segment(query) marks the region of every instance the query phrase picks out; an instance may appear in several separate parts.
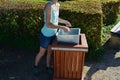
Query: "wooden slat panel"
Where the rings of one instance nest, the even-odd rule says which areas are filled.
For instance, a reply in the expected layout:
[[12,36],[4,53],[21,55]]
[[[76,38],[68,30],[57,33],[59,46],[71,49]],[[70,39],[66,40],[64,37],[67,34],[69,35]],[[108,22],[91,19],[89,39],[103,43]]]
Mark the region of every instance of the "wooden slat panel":
[[60,69],[59,67],[60,71],[60,79],[62,76],[62,60],[63,62],[62,57],[62,53],[61,52],[63,51],[60,51],[60,57],[59,55],[60,63]]
[[80,40],[81,38],[80,42],[81,40],[80,44],[72,45],[68,46],[64,45],[58,45],[56,40],[55,42],[54,40],[54,43],[56,43],[51,45],[52,49],[53,51],[54,49],[54,78],[52,79],[57,80],[81,80],[82,76],[82,74],[84,62],[85,53],[88,49],[87,41],[85,35],[86,34],[80,34]]
[[81,62],[82,58],[82,53],[80,52],[78,56],[78,67],[77,74],[77,78],[81,78],[81,66],[82,60]]
[[59,63],[58,61],[59,65],[59,69],[58,67],[59,71],[59,78],[61,78],[61,51],[59,49],[59,56],[58,54]]
[[60,76],[60,51],[57,50],[56,53],[56,66],[57,64],[56,71],[57,69],[56,77],[59,78]]
[[55,50],[54,52],[54,75],[56,78],[57,74],[56,76],[57,70],[57,57],[56,59],[57,55]]
[[79,53],[75,51],[74,53],[73,51],[73,60],[74,58],[73,63],[73,78],[76,78],[77,76],[77,71],[76,73],[77,69],[76,71],[77,67],[77,53]]
[[83,55],[81,51],[80,53],[82,54],[79,54],[81,58],[80,61],[81,61],[80,64],[80,79],[82,76],[82,70],[83,66],[82,68],[83,60]]
[[60,78],[67,79],[77,79],[75,80],[80,79],[82,78],[82,74],[84,62],[85,52],[81,52],[73,51],[72,52],[68,51],[60,51],[56,50],[58,51],[54,51],[54,58],[55,56],[54,60],[54,64],[57,64],[55,65],[54,66],[54,70],[55,68],[54,73],[54,78],[57,78],[62,79]]
[[73,60],[73,56],[72,51],[70,52],[69,50],[69,57],[70,55],[69,60],[69,78],[72,78],[73,77],[72,68]]
[[83,72],[84,60],[85,56],[85,52],[81,52],[82,54],[81,58],[82,57],[81,63],[82,61],[81,66],[81,76],[83,76],[82,72]]
[[53,80],[82,80],[80,79],[70,79],[60,78],[62,79],[58,78],[54,78]]
[[64,77],[67,78],[68,78],[69,74],[68,76],[68,69],[69,65],[68,67],[69,61],[69,52],[67,50],[65,53],[65,65],[64,69],[65,73]]
[[61,74],[60,73],[61,76],[59,77],[63,78],[64,76],[64,67],[65,63],[64,58],[64,51],[61,51],[60,56],[61,54],[60,58],[61,56],[61,66],[60,64],[61,68],[61,72],[60,70]]
[[57,79],[59,78],[55,78],[52,80],[82,80],[80,79],[69,79],[61,78]]

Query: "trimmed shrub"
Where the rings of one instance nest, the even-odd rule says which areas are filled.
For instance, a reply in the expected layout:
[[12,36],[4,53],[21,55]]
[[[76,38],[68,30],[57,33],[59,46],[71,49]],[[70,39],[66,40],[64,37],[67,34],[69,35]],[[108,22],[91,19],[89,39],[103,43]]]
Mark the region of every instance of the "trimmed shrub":
[[16,4],[18,3],[14,4],[10,3],[8,4],[10,5],[6,5],[9,3],[6,4],[5,4],[2,6],[0,6],[4,8],[0,8],[0,16],[1,14],[0,19],[0,30],[3,32],[7,32],[12,33],[16,35],[23,36],[24,34],[28,34],[35,37],[36,36],[38,37],[41,26],[42,23],[43,25],[43,13],[42,11],[43,5],[39,5],[39,3],[37,6],[26,3]]
[[71,22],[73,26],[73,27],[77,27],[81,28],[82,33],[85,33],[87,38],[87,40],[89,47],[89,53],[87,54],[87,58],[92,58],[94,57],[95,59],[96,55],[102,55],[99,53],[96,53],[96,51],[99,52],[98,51],[101,46],[101,30],[103,25],[103,21],[101,5],[100,2],[96,1],[86,1],[88,2],[84,1],[77,2],[79,1],[76,2],[67,2],[61,3],[61,7],[60,14],[61,17],[70,21],[71,21]]
[[0,6],[0,37],[1,45],[3,42],[4,46],[5,44],[25,49],[33,50],[33,49],[35,50],[39,48],[39,36],[40,30],[42,26],[43,22],[43,7],[45,3],[37,4],[38,3],[31,4],[33,3],[9,3],[7,2],[1,5]]
[[105,25],[109,25],[115,23],[118,17],[119,9],[119,5],[120,1],[118,0],[101,0],[102,7],[103,15],[103,22]]
[[[90,56],[94,56],[92,55],[95,54],[96,50],[98,50],[101,46],[101,32],[103,24],[103,20],[101,4],[100,1],[73,1],[69,2],[68,1],[64,2],[60,2],[61,5],[60,10],[60,16],[61,18],[69,20],[72,23],[73,27],[77,27],[81,28],[82,33],[85,33],[86,35],[89,47],[89,50]],[[11,33],[17,37],[18,36],[24,36],[29,35],[35,38],[39,39],[39,34],[40,30],[43,25],[43,5],[44,7],[45,3],[18,3],[20,4],[14,3],[8,3],[0,5],[0,22],[1,20],[0,27],[0,32],[6,33]]]

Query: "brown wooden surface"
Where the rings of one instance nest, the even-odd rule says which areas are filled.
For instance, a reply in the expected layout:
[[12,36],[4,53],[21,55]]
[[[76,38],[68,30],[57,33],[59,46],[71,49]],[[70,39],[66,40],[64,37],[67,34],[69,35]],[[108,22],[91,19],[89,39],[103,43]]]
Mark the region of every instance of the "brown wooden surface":
[[65,52],[65,68],[64,69],[65,73],[64,78],[68,78],[68,68],[69,64],[68,66],[69,58],[69,52],[67,52],[69,51]]
[[52,80],[84,80],[82,79],[68,79],[60,78],[62,79],[55,78]]
[[82,49],[88,49],[88,45],[86,39],[85,34],[81,33],[80,36],[80,43],[75,45],[71,45],[67,46],[68,45],[63,45],[57,44],[57,40],[55,38],[54,42],[53,42],[51,47],[54,48],[54,47],[57,48],[82,48],[80,49],[84,48]]
[[[82,75],[84,63],[85,52],[87,51],[77,51],[61,50],[55,50],[53,49],[54,55],[54,73],[53,80],[83,80],[83,75]],[[85,34],[81,34],[80,37],[81,40],[79,41],[81,41],[80,44],[65,46],[67,45],[58,45],[57,42],[58,41],[54,41],[52,45],[51,44],[51,48],[71,48],[70,49],[74,48],[77,49],[75,48],[80,49],[88,49],[88,47],[86,39]]]
[[57,78],[61,78],[76,79],[81,79],[82,77],[83,68],[84,62],[85,52],[73,51],[65,51],[55,50],[54,53],[54,77]]
[[77,55],[78,52],[74,52],[73,55],[73,78],[76,78],[77,76],[77,57],[78,53]]
[[68,72],[69,76],[68,78],[72,78],[72,58],[73,60],[72,56],[72,52],[73,51],[69,52],[69,63],[68,61],[69,67],[68,65],[69,73]]
[[[55,55],[56,51],[54,51],[54,64],[58,64],[57,63],[57,55],[56,53]],[[56,65],[54,65],[54,73],[57,73],[57,69]],[[57,74],[54,74],[54,76],[57,76]]]
[[60,55],[61,59],[61,77],[64,77],[64,68],[65,62],[64,64],[64,59],[65,55],[64,57],[64,51],[61,51],[61,57]]
[[55,51],[56,53],[55,54],[56,56],[54,58],[56,57],[55,62],[56,60],[56,64],[54,66],[55,70],[56,68],[56,73],[54,72],[57,78],[58,77],[59,79],[60,71],[60,61],[61,63],[59,56],[60,58],[60,53],[59,55],[60,51]]

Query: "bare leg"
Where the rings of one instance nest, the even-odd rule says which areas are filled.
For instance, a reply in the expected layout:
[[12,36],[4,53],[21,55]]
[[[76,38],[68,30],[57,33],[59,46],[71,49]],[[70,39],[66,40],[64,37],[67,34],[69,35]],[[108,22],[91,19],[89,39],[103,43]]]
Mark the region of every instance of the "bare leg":
[[46,61],[47,67],[50,67],[51,57],[52,53],[50,45],[48,48],[47,56],[47,60]]
[[41,59],[45,53],[46,49],[41,47],[40,46],[40,50],[35,59],[35,66],[38,66],[38,64]]
[[47,60],[46,59],[47,63],[46,61],[47,66],[46,69],[49,74],[53,74],[53,69],[54,68],[50,67],[51,58],[52,52],[50,46],[48,47]]

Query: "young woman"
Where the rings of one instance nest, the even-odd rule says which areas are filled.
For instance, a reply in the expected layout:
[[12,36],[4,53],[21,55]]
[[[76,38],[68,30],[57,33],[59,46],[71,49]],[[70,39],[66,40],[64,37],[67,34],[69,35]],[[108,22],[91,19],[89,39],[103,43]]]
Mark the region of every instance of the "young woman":
[[[59,19],[59,9],[60,3],[59,5],[58,0],[51,0],[48,2],[47,3],[44,8],[44,24],[42,30],[41,28],[40,39],[40,50],[35,59],[34,70],[34,74],[36,74],[36,75],[40,73],[40,69],[38,69],[38,64],[42,57],[45,53],[48,47],[48,46],[54,38],[56,34],[57,30],[58,29],[62,29],[66,32],[70,31],[69,27],[71,27],[71,23],[69,21],[61,19],[60,17]],[[52,53],[47,53],[46,68],[48,71],[49,72],[52,70],[50,66],[51,54]],[[66,25],[65,26],[59,25],[58,24],[58,23],[62,23]]]

